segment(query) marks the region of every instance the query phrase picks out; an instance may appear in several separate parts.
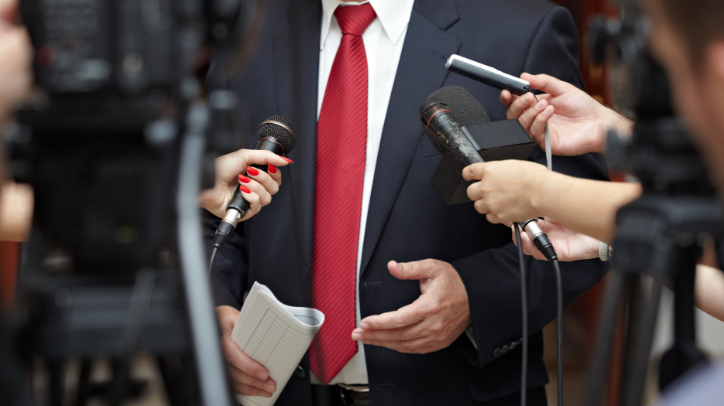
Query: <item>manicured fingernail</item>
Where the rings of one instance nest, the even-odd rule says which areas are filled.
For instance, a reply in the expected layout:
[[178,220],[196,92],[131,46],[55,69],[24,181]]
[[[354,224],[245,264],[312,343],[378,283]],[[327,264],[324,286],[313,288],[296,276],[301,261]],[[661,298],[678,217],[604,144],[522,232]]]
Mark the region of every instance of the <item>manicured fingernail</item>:
[[369,327],[368,323],[364,322],[361,322],[360,324],[360,328],[363,329],[369,329]]
[[268,384],[264,386],[264,390],[265,390],[270,393],[273,393],[275,391],[275,387],[271,384]]
[[241,184],[239,188],[241,192],[249,194],[250,193],[252,192],[249,189],[242,185]]
[[352,334],[352,340],[357,341],[361,340],[362,339],[362,335],[360,333],[354,332]]
[[268,165],[268,172],[272,174],[278,173],[277,172],[277,168],[272,165]]
[[281,157],[281,158],[289,163],[294,163],[294,161],[290,159],[285,157]]
[[247,173],[252,176],[256,176],[259,175],[259,171],[256,168],[250,167],[247,168]]
[[250,179],[245,176],[240,174],[238,177],[239,181],[242,183],[250,183],[251,181]]

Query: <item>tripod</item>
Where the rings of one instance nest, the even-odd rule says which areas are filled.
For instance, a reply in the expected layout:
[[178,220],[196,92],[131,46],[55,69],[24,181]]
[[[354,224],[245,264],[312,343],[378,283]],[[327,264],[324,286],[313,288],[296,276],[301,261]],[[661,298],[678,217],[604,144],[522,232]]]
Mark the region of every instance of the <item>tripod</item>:
[[[599,405],[611,355],[617,312],[620,305],[626,306],[626,335],[624,349],[624,363],[621,378],[618,404],[622,406],[641,406],[651,347],[662,289],[665,281],[671,280],[675,294],[674,311],[674,343],[662,359],[659,374],[659,386],[661,391],[683,374],[706,359],[696,345],[694,309],[694,288],[696,265],[701,255],[704,236],[719,236],[724,230],[724,207],[715,197],[666,197],[646,195],[619,210],[617,218],[618,233],[614,242],[614,270],[606,291],[598,330],[592,370],[589,381],[585,404],[589,406]],[[645,271],[651,271],[654,281],[647,301],[641,286],[641,277]]]

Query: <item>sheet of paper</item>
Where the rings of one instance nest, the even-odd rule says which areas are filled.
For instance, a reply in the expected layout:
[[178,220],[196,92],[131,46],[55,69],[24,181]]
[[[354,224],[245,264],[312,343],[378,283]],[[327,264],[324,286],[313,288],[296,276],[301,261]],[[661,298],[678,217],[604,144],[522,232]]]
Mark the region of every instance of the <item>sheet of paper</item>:
[[286,306],[279,302],[266,286],[255,283],[248,295],[232,334],[232,338],[239,348],[252,358],[266,367],[269,371],[270,377],[278,384],[272,398],[256,396],[237,396],[237,400],[244,405],[268,406],[273,405],[299,363],[324,321],[324,315],[316,309]]

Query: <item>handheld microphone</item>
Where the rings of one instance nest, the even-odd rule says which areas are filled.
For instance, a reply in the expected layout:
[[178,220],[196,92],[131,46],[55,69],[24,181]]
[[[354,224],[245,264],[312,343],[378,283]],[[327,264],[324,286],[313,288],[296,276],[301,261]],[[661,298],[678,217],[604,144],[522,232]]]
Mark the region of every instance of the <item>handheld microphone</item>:
[[448,60],[445,66],[450,71],[480,82],[501,90],[506,89],[516,95],[522,95],[531,91],[529,82],[505,73],[491,67],[469,59],[454,54]]
[[[295,134],[290,120],[280,115],[275,115],[270,117],[261,123],[259,128],[256,149],[270,151],[278,155],[283,156],[287,155],[294,149],[296,142]],[[220,249],[226,242],[233,231],[244,216],[250,205],[242,196],[240,190],[237,188],[217,229],[214,240],[214,249]],[[254,167],[267,172],[269,166],[263,165],[264,166],[251,165]]]
[[432,142],[439,149],[443,146],[452,152],[455,158],[466,165],[485,162],[465,134],[456,120],[453,113],[447,105],[435,97],[430,97],[422,103],[419,109],[421,124],[426,131],[443,144]]

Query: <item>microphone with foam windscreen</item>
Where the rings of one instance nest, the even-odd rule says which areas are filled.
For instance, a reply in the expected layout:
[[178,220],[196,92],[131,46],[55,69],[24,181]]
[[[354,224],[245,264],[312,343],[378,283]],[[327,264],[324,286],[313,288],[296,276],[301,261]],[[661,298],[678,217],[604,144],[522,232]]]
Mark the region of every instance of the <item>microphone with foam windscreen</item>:
[[[296,142],[295,135],[291,121],[285,117],[279,115],[275,115],[270,117],[261,123],[259,128],[257,140],[256,150],[263,150],[270,151],[278,155],[283,156],[287,155],[294,149]],[[220,249],[226,242],[233,231],[245,214],[249,207],[249,203],[243,198],[239,189],[237,188],[227,208],[226,213],[217,229],[214,241],[214,250]],[[253,165],[252,166],[266,172],[269,168],[265,165],[263,166]]]
[[467,188],[472,182],[465,181],[462,177],[462,169],[471,163],[509,159],[526,160],[535,144],[518,120],[506,120],[491,122],[485,110],[471,93],[463,88],[456,86],[446,86],[432,93],[420,107],[420,120],[425,133],[432,145],[444,156],[431,181],[447,204],[469,202],[467,195]]

